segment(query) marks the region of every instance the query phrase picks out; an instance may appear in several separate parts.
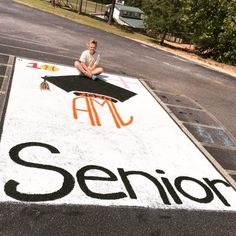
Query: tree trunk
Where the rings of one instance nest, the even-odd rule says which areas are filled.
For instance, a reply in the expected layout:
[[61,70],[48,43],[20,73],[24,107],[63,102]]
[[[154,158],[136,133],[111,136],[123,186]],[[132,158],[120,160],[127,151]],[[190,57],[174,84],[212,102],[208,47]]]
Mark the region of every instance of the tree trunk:
[[167,29],[166,28],[161,39],[160,45],[163,46],[164,45],[164,41],[167,33]]
[[52,0],[51,2],[53,7],[55,7],[56,3],[55,1],[57,0]]
[[82,10],[83,0],[80,0],[80,2],[78,10],[78,14],[81,14],[82,12]]
[[113,21],[113,15],[115,6],[116,0],[112,0],[112,4],[109,15],[108,24],[110,24],[111,25]]

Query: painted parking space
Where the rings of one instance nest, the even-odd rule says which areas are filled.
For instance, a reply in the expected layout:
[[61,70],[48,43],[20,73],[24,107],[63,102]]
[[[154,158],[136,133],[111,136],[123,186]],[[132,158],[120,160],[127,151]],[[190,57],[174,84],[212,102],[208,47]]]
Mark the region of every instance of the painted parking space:
[[[212,165],[203,154],[170,117],[139,80],[105,73],[98,82],[80,77],[74,68],[17,58],[16,62],[11,91],[6,113],[0,146],[1,166],[0,187],[0,200],[4,202],[9,201],[29,202],[51,204],[70,204],[116,206],[136,206],[153,208],[227,210],[236,211],[236,192]],[[48,83],[50,91],[41,90],[39,85],[43,82]]]

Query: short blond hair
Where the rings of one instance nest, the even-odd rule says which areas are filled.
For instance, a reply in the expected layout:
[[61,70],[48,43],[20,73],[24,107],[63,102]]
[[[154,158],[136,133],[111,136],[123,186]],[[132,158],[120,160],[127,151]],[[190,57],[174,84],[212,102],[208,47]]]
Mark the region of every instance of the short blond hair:
[[97,47],[97,40],[93,39],[90,39],[89,42],[89,46],[91,44],[95,44]]

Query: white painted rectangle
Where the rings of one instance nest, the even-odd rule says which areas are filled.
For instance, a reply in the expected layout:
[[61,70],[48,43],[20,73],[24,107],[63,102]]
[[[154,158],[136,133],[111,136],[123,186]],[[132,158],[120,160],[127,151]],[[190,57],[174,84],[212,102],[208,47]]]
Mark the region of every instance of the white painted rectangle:
[[[50,91],[41,91],[39,87],[43,76],[74,75],[78,73],[75,68],[58,65],[50,65],[46,63],[17,58],[9,100],[0,145],[0,201],[21,201],[36,202],[48,204],[84,204],[112,206],[136,206],[156,208],[171,208],[221,210],[236,211],[236,191],[231,187],[226,185],[226,181],[158,103],[140,82],[136,79],[110,74],[103,74],[103,80],[138,94],[123,102],[114,103],[110,102],[101,107],[97,102],[103,103],[103,99],[93,98],[87,100],[83,97],[76,99],[76,108],[77,120],[73,114],[72,103],[76,96],[72,91],[68,93],[54,85],[49,83]],[[92,101],[101,125],[92,125],[88,113],[78,109],[88,109],[87,101]],[[61,193],[55,194],[62,186],[65,177],[62,173],[67,173],[68,177]],[[206,179],[210,181],[216,180],[220,183],[209,186]],[[82,184],[83,180],[82,170],[91,169],[85,172],[85,184]],[[123,172],[132,171],[126,180]],[[48,150],[49,146],[57,149],[58,153]],[[15,191],[13,187],[15,182],[19,183]],[[125,124],[130,120],[130,124],[122,125],[122,120]],[[118,129],[115,119],[121,127]],[[96,170],[94,166],[99,166],[100,170]],[[77,177],[78,172],[80,176],[79,183]],[[163,200],[166,193],[167,201]],[[19,159],[16,159],[19,150]],[[126,183],[128,178],[130,186]],[[101,177],[107,177],[101,181]],[[107,199],[110,197],[119,199]],[[161,196],[160,191],[165,193]],[[96,116],[92,113],[95,120]]]

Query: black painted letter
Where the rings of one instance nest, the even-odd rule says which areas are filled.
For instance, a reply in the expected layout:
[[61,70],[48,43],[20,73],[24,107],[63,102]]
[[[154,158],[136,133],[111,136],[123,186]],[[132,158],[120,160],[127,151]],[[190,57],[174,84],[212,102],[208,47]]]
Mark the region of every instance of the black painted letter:
[[[161,178],[163,182],[163,183],[167,189],[169,193],[172,197],[176,204],[183,204],[181,200],[174,189],[170,182],[167,178],[161,177]],[[162,170],[159,170],[159,169],[155,171],[159,174],[164,174],[166,173]]]
[[59,173],[64,177],[64,181],[62,186],[58,191],[50,193],[44,194],[30,194],[22,193],[17,191],[17,186],[20,184],[14,180],[9,180],[5,185],[5,189],[4,189],[7,195],[15,199],[22,201],[30,202],[49,201],[58,199],[63,197],[70,193],[72,191],[75,182],[73,177],[70,173],[63,169],[58,167],[29,162],[22,160],[19,156],[20,151],[25,148],[28,148],[33,146],[37,146],[42,147],[47,149],[52,153],[61,153],[56,148],[52,146],[47,144],[34,142],[29,142],[31,143],[25,143],[14,146],[10,151],[9,154],[12,160],[18,164],[21,165],[32,168],[36,168],[48,170],[55,171]]
[[[131,199],[137,199],[137,197],[127,177],[129,175],[140,175],[145,177],[155,184],[160,194],[162,200],[164,204],[168,205],[172,205],[171,204],[168,198],[164,188],[163,187],[159,181],[155,178],[149,174],[145,172],[139,171],[124,171],[124,169],[120,168],[118,168],[118,171],[127,190]],[[144,190],[142,191],[147,191],[145,190]]]
[[210,181],[209,179],[205,178],[203,178],[204,180],[208,185],[214,192],[221,201],[222,201],[225,206],[230,206],[230,205],[224,197],[215,186],[216,183],[221,183],[228,187],[231,187],[230,184],[227,183],[227,182],[220,180],[212,180]]
[[[94,165],[90,165],[82,168],[77,172],[77,180],[82,190],[86,195],[91,197],[94,198],[112,200],[119,199],[127,197],[127,195],[123,192],[109,193],[103,194],[105,193],[97,193],[93,192],[88,188],[86,184],[86,180],[91,180],[98,181],[96,180],[103,181],[117,181],[117,177],[109,170],[103,167]],[[109,176],[107,177],[89,176],[85,176],[85,173],[89,170],[99,170],[104,172]]]
[[[175,185],[178,191],[184,196],[194,201],[201,203],[208,203],[212,201],[214,197],[213,193],[212,193],[211,189],[208,188],[205,184],[198,180],[194,178],[186,176],[181,176],[175,179]],[[183,181],[191,181],[195,183],[196,183],[203,188],[206,194],[207,195],[203,198],[198,198],[191,195],[184,190],[183,189],[181,185]]]

